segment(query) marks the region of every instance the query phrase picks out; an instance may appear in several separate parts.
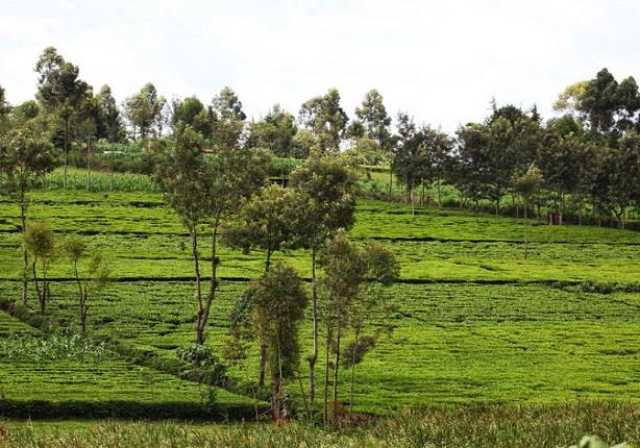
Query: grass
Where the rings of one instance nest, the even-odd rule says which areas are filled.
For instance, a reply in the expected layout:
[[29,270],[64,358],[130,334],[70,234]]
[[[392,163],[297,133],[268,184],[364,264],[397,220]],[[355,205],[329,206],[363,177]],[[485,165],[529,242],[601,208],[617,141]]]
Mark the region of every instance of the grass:
[[458,408],[434,407],[414,412],[401,413],[392,418],[376,421],[359,428],[328,432],[302,424],[293,424],[283,427],[249,424],[212,425],[172,422],[133,422],[111,421],[100,423],[81,421],[55,422],[22,422],[8,421],[0,423],[0,445],[41,448],[72,446],[76,447],[169,446],[177,448],[198,447],[258,448],[269,447],[355,447],[370,448],[488,447],[503,448],[519,446],[554,448],[576,444],[584,434],[597,434],[611,442],[640,442],[640,413],[637,407],[616,403],[582,403],[577,405],[546,407],[539,406],[525,407],[502,406],[464,407]]

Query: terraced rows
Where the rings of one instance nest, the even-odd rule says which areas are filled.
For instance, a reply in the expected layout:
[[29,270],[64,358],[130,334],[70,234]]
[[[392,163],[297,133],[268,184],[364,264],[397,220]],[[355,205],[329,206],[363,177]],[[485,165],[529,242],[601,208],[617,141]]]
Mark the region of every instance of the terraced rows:
[[[552,283],[593,281],[632,286],[640,279],[637,252],[640,248],[640,234],[608,228],[531,225],[529,255],[525,261],[521,242],[524,229],[522,220],[469,215],[455,210],[427,210],[412,218],[407,207],[376,202],[363,202],[358,209],[358,223],[352,233],[358,239],[381,238],[398,256],[403,267],[403,283],[384,289],[384,298],[394,305],[394,313],[373,318],[369,330],[385,322],[395,327],[391,336],[383,338],[357,371],[356,408],[376,412],[388,410],[390,402],[396,406],[475,401],[555,401],[574,398],[640,399],[640,294],[615,291],[609,294],[583,293],[579,286],[562,288]],[[35,194],[31,212],[35,219],[47,219],[60,234],[81,231],[89,243],[105,252],[119,281],[91,300],[90,322],[93,335],[109,336],[139,350],[151,350],[164,359],[175,359],[175,349],[193,342],[194,306],[190,278],[192,272],[186,237],[174,214],[162,206],[160,195],[136,193],[91,194],[87,192]],[[19,244],[13,205],[0,203],[0,278],[17,278],[20,271]],[[228,324],[226,317],[247,283],[224,279],[209,330],[209,342],[220,353]],[[223,248],[221,272],[223,277],[254,278],[262,271],[262,253],[243,254]],[[52,315],[61,326],[77,326],[76,291],[70,282],[53,282]],[[246,366],[232,368],[231,374],[238,382],[256,376],[257,352],[252,347]],[[309,277],[309,260],[304,250],[278,255]],[[0,281],[0,296],[15,296],[18,284],[14,281]],[[58,260],[50,273],[57,278],[69,277],[69,267]],[[173,378],[158,380],[162,387],[180,391],[183,383]],[[301,340],[309,341],[310,325],[304,326]],[[195,390],[179,394],[195,401]],[[145,380],[130,380],[143,391]]]

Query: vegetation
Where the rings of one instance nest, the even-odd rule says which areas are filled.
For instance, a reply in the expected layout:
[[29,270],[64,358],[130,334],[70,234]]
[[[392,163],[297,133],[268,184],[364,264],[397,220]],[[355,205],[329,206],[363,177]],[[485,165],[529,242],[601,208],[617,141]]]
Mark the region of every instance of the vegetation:
[[[0,90],[0,413],[11,418],[87,417],[262,420],[268,412],[279,425],[258,432],[245,425],[192,430],[186,426],[116,423],[88,428],[84,434],[39,434],[12,421],[0,427],[0,442],[40,446],[91,443],[107,446],[172,440],[172,446],[214,443],[229,445],[416,446],[568,446],[591,432],[617,442],[637,440],[638,361],[639,234],[631,229],[640,196],[640,94],[632,77],[619,82],[606,70],[563,91],[556,105],[563,115],[545,122],[536,110],[494,104],[485,121],[463,125],[452,136],[399,113],[395,132],[379,91],[369,90],[351,123],[336,88],[303,103],[298,119],[277,105],[263,118],[249,123],[237,92],[226,86],[207,105],[194,96],[166,101],[151,82],[126,100],[121,112],[107,85],[97,95],[79,76],[79,68],[48,47],[37,61],[37,99],[12,107]],[[613,219],[619,228],[581,225]],[[599,446],[596,439],[583,439],[581,445]]]

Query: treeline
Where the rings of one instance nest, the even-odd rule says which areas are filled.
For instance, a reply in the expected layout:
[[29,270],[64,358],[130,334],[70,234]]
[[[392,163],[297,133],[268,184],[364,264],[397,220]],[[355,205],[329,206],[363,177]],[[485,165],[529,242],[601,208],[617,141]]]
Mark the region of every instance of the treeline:
[[264,148],[277,157],[305,159],[311,154],[343,153],[355,164],[389,166],[389,186],[391,196],[394,172],[406,188],[406,199],[415,205],[420,186],[436,192],[432,202],[443,204],[442,185],[452,185],[459,191],[461,206],[478,206],[489,201],[498,213],[507,198],[512,198],[510,208],[529,208],[519,191],[518,180],[533,168],[538,171],[542,183],[531,203],[539,214],[542,209],[554,213],[556,223],[567,213],[580,222],[614,219],[623,227],[629,209],[637,208],[639,192],[640,96],[635,78],[629,77],[619,82],[604,68],[591,80],[577,82],[562,92],[554,106],[559,115],[544,122],[534,105],[529,111],[510,105],[500,106],[493,101],[491,115],[481,122],[465,124],[452,136],[426,125],[419,125],[407,114],[399,112],[394,126],[378,90],[369,91],[351,120],[342,106],[339,91],[332,89],[303,103],[297,117],[276,105],[262,119],[248,121],[238,94],[226,86],[207,105],[196,97],[165,99],[150,82],[118,105],[107,85],[95,95],[91,86],[80,78],[79,67],[65,60],[54,48],[46,48],[36,63],[38,78],[36,99],[13,107],[8,105],[0,87],[0,116],[31,116],[40,110],[51,117],[55,131],[51,140],[67,167],[72,153],[86,166],[97,149],[115,145],[116,152],[128,147],[117,144],[134,142],[144,160],[120,165],[151,173],[152,165],[147,154],[150,142],[164,139],[187,125],[202,135],[204,151],[213,151],[217,148]]

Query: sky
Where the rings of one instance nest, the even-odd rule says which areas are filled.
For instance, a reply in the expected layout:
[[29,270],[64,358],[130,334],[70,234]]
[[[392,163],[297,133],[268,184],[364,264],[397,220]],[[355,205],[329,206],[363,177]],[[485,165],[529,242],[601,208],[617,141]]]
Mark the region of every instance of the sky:
[[37,77],[33,67],[44,47],[55,46],[65,59],[80,66],[80,76],[97,90],[108,83],[119,102],[139,90],[146,82],[153,82],[161,94],[168,98],[196,95],[206,103],[225,85],[236,90],[249,117],[260,119],[276,102],[297,116],[301,103],[334,87],[340,91],[345,109],[350,116],[370,88],[377,88],[384,97],[388,112],[395,117],[398,111],[408,112],[417,121],[452,133],[459,125],[483,119],[489,112],[491,99],[528,108],[535,104],[547,119],[552,113],[552,103],[566,85],[592,77],[605,66],[619,79],[629,76],[640,77],[640,1],[636,0],[325,0],[232,0],[2,0],[0,11],[0,83],[14,105],[35,96]]

